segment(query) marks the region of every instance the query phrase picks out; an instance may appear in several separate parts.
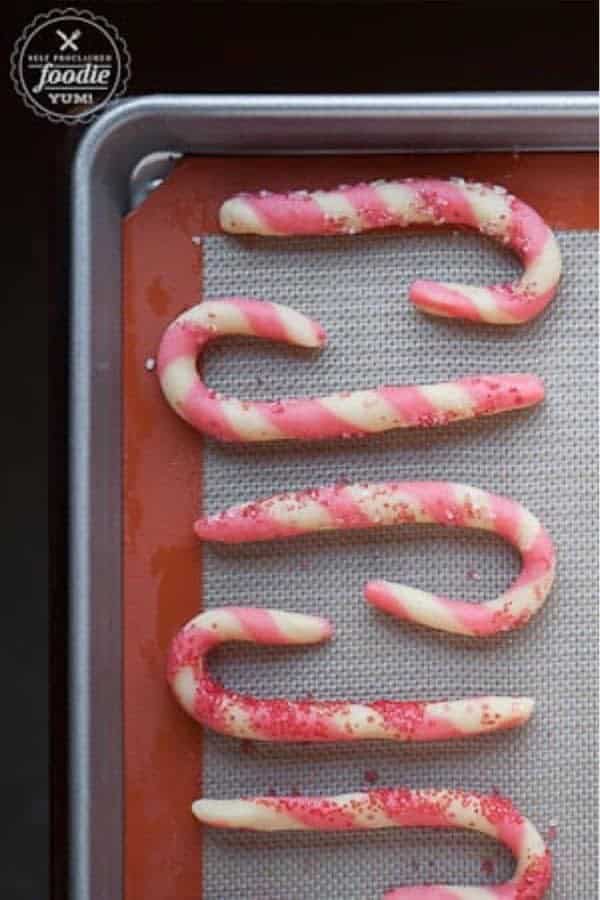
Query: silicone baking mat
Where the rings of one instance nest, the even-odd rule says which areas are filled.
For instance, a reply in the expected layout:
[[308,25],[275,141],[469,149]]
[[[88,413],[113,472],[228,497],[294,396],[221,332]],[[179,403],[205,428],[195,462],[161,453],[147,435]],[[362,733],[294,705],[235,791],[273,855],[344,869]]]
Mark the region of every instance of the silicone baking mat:
[[[271,792],[334,793],[370,786],[458,787],[506,793],[550,837],[557,864],[551,897],[589,896],[596,879],[597,419],[597,303],[594,162],[589,155],[495,155],[477,157],[284,160],[186,160],[125,224],[125,737],[127,898],[205,898],[377,898],[391,885],[430,883],[490,884],[509,877],[514,862],[496,843],[459,832],[395,831],[337,835],[297,834],[263,835],[201,830],[189,813],[191,799]],[[170,412],[145,361],[154,356],[161,330],[180,310],[205,297],[238,292],[283,302],[321,321],[330,342],[319,354],[243,339],[222,342],[205,355],[205,378],[217,391],[257,399],[394,383],[429,382],[480,371],[533,371],[544,379],[548,395],[543,407],[440,429],[396,432],[361,440],[236,446],[205,441]],[[518,569],[518,558],[504,542],[488,535],[420,526],[332,534],[240,547],[198,546],[189,529],[201,506],[209,513],[239,501],[332,481],[403,479],[454,479],[513,496],[538,514],[557,543],[560,574],[546,606],[527,628],[498,639],[477,642],[412,628],[369,608],[361,597],[364,581],[379,576],[474,599],[496,595]],[[407,300],[407,287],[416,276],[481,283],[506,279],[519,269],[514,259],[491,242],[463,232],[434,231],[281,241],[216,235],[215,211],[224,196],[242,187],[309,187],[367,178],[433,173],[496,180],[537,207],[559,234],[565,273],[558,297],[537,321],[512,329],[468,325],[420,315]],[[259,649],[236,644],[213,653],[211,668],[227,685],[256,694],[364,699],[460,696],[487,692],[533,695],[538,703],[534,719],[522,730],[446,744],[278,745],[240,742],[204,731],[179,711],[164,685],[164,658],[175,629],[201,608],[229,603],[254,604],[327,615],[336,625],[335,641],[318,648]]]

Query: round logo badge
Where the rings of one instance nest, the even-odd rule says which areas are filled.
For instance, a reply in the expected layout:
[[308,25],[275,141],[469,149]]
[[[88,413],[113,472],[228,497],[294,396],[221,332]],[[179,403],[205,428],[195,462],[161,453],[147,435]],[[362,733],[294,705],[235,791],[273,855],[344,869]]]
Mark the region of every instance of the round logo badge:
[[30,110],[54,122],[72,124],[89,122],[108,103],[124,93],[130,76],[130,56],[125,42],[115,27],[104,18],[88,11],[69,8],[63,10],[55,9],[37,16],[25,29],[17,41],[11,57],[11,76],[16,90]]

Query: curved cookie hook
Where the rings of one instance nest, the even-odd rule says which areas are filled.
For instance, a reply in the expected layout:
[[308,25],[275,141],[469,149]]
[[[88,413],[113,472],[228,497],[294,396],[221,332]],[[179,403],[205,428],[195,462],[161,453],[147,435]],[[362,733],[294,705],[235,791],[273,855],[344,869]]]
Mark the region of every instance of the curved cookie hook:
[[240,298],[228,298],[201,303],[181,314],[164,332],[158,354],[158,372],[163,393],[174,410],[195,428],[221,440],[251,442],[294,438],[311,439],[360,436],[405,427],[441,425],[451,422],[531,406],[544,397],[544,386],[534,375],[522,374],[483,375],[440,384],[420,386],[384,386],[371,390],[346,391],[321,398],[285,399],[272,402],[254,402],[222,397],[205,386],[197,371],[197,356],[211,340],[228,335],[246,335],[262,337],[310,348],[322,347],[325,342],[325,334],[319,324],[287,307],[264,301]]
[[455,739],[517,727],[531,718],[534,702],[528,698],[486,696],[453,701],[417,702],[383,700],[370,703],[313,700],[259,699],[229,691],[214,682],[205,666],[205,655],[213,648],[226,641],[242,641],[265,645],[309,644],[323,641],[331,636],[332,628],[328,621],[317,617],[266,609],[242,607],[228,607],[205,611],[190,621],[174,638],[169,655],[168,680],[180,704],[194,719],[215,730],[234,737],[256,740],[284,742],[300,741],[333,742],[373,739],[401,741],[434,741]]
[[206,540],[235,543],[284,538],[317,531],[363,528],[411,523],[435,523],[446,526],[460,526],[496,532],[520,551],[523,565],[520,574],[506,592],[496,599],[477,604],[453,599],[387,581],[370,581],[365,588],[365,596],[370,603],[399,618],[444,631],[473,636],[486,636],[514,629],[527,623],[543,604],[552,586],[556,563],[554,546],[547,532],[535,516],[517,502],[467,485],[430,481],[337,485],[283,494],[234,507],[219,514],[199,519],[194,525],[197,536]]
[[485,887],[427,886],[403,887],[386,892],[384,900],[507,900],[541,900],[552,882],[552,857],[536,828],[515,808],[511,801],[496,795],[482,795],[458,790],[436,789],[415,790],[396,788],[327,797],[261,797],[233,800],[198,799],[192,806],[193,813],[201,823],[222,828],[238,828],[256,831],[279,831],[298,830],[321,831],[362,830],[396,827],[409,828],[419,827],[450,829],[460,828],[482,833],[499,841],[509,848],[516,858],[516,870],[511,880],[501,885]]
[[537,316],[551,300],[557,289],[561,272],[561,254],[554,235],[535,210],[507,192],[503,187],[465,181],[460,177],[446,180],[430,179],[381,180],[324,191],[295,191],[285,194],[265,192],[240,194],[226,201],[220,209],[220,224],[225,232],[279,236],[349,234],[388,226],[433,225],[466,226],[496,239],[514,250],[524,264],[524,273],[517,282],[484,287],[420,280],[412,284],[409,297],[422,310],[435,315],[506,325],[525,322]]

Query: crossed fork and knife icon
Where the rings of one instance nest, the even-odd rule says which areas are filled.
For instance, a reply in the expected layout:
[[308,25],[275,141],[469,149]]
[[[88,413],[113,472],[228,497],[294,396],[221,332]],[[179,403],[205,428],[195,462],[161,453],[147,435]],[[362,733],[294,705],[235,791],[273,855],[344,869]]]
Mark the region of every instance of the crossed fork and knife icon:
[[78,47],[75,42],[81,37],[82,32],[78,29],[74,30],[70,36],[67,36],[61,29],[56,29],[56,33],[62,41],[60,52],[62,52],[68,49],[74,51],[78,51]]

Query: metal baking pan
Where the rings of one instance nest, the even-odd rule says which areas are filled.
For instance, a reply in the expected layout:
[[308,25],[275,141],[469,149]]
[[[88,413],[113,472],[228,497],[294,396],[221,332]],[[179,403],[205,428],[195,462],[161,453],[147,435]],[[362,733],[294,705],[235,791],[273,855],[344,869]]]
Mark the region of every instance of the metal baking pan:
[[121,585],[122,573],[121,406],[121,218],[166,175],[173,155],[318,154],[547,150],[588,151],[598,148],[597,100],[594,94],[522,94],[499,94],[356,96],[158,96],[135,98],[114,105],[85,133],[77,152],[72,175],[72,295],[70,498],[70,857],[70,896],[75,900],[111,900],[123,896],[122,710]]

